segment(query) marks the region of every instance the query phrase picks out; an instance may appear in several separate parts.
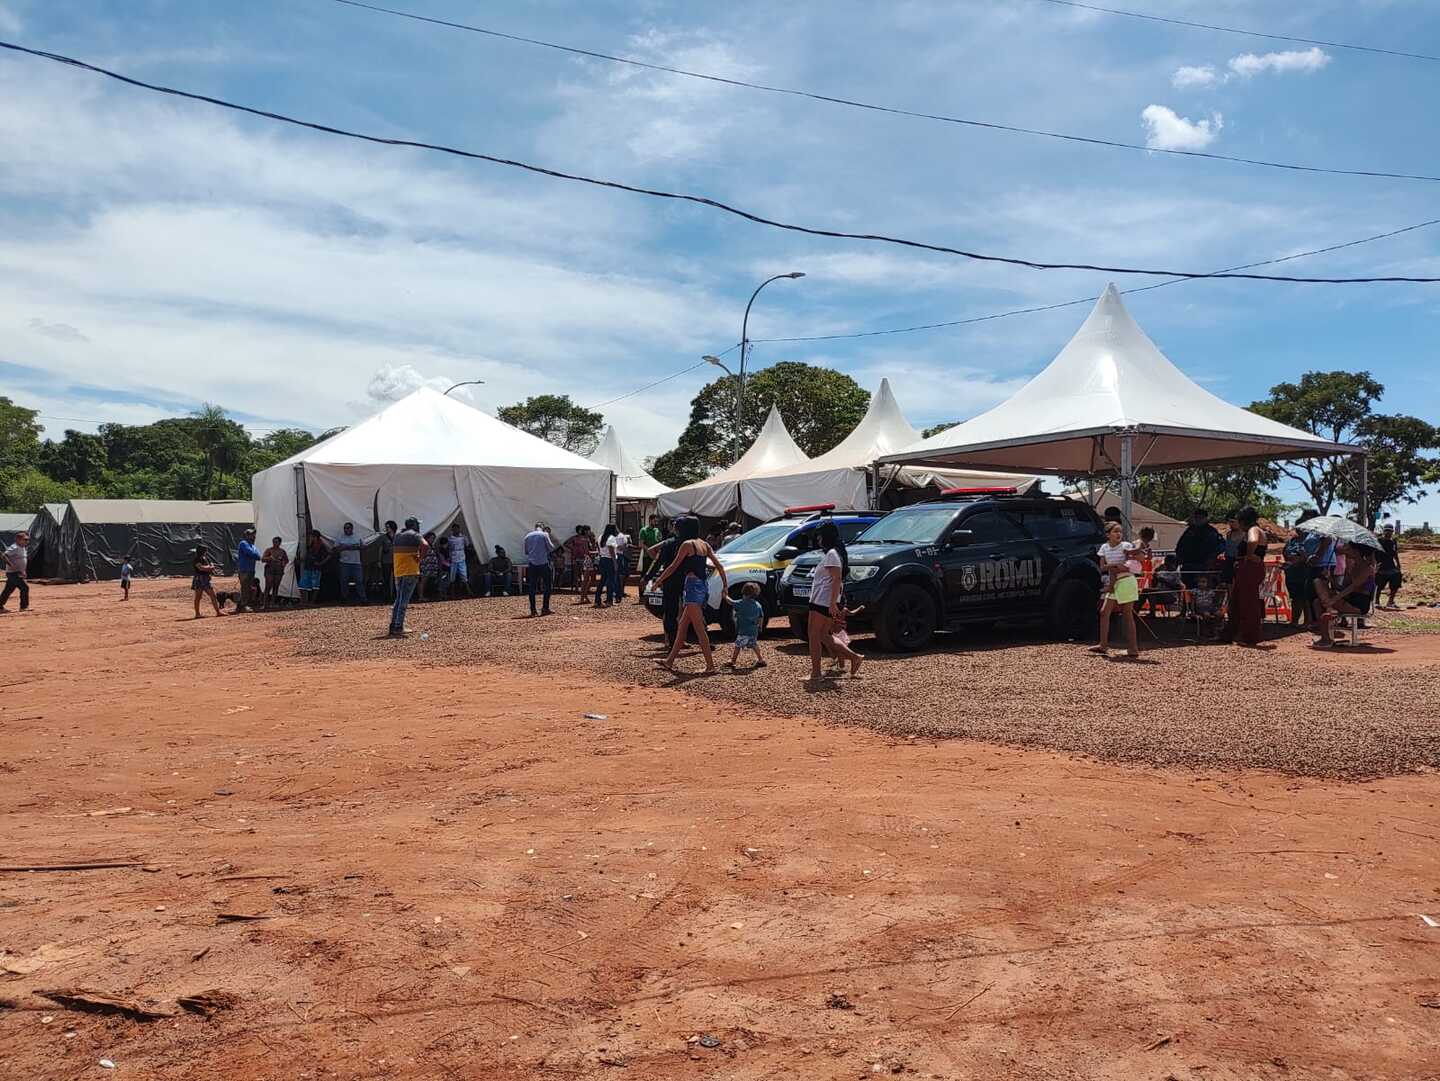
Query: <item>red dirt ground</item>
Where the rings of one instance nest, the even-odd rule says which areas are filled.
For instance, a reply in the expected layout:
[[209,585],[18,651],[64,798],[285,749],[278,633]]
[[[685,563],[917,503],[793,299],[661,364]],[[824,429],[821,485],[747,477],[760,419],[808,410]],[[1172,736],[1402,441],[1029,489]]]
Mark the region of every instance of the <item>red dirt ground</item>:
[[[1440,923],[1440,778],[1426,773],[1355,785],[1246,773],[1160,771],[961,741],[900,740],[593,676],[379,661],[336,663],[301,657],[265,616],[188,622],[183,594],[170,588],[120,606],[110,586],[36,587],[34,612],[1,617],[0,866],[134,859],[146,867],[0,874],[0,1074],[8,1079],[635,1078],[1195,1078],[1437,1078],[1440,990]],[[36,992],[77,987],[123,996],[168,1015],[150,1022],[66,1010]],[[176,1010],[176,998],[213,988],[233,995],[233,1005],[207,1018]]]

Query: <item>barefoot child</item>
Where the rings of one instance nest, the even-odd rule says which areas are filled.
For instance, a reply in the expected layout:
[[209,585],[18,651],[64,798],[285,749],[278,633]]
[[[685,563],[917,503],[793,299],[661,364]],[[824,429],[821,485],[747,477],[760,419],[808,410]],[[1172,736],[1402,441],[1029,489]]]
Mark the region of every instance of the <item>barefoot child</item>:
[[[865,605],[852,609],[848,608],[843,595],[838,603],[837,612],[833,622],[833,632],[832,637],[835,642],[848,648],[850,644],[850,637],[848,633],[848,618],[861,614],[865,611]],[[832,675],[838,675],[843,673],[845,665],[844,659],[837,655],[832,658],[831,666],[827,674]]]
[[120,570],[120,583],[122,591],[122,600],[128,601],[130,592],[133,569],[132,565],[127,555]]
[[758,643],[760,624],[763,614],[763,607],[759,600],[760,590],[758,583],[748,581],[742,588],[742,598],[733,604],[736,634],[732,656],[726,667],[736,668],[741,650],[754,651],[756,659],[754,667],[765,667],[767,663],[763,658]]
[[289,558],[288,553],[284,549],[281,536],[272,537],[272,545],[261,555],[264,566],[264,608],[268,609],[279,604],[279,589]]

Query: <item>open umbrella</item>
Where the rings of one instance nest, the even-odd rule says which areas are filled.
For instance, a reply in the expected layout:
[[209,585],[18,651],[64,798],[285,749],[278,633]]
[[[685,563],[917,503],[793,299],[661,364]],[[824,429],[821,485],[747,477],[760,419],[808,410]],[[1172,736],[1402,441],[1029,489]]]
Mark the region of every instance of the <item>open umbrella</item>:
[[1316,517],[1295,526],[1296,531],[1308,532],[1330,537],[1338,542],[1365,546],[1380,551],[1381,547],[1380,541],[1373,532],[1350,520],[1339,516],[1328,515]]

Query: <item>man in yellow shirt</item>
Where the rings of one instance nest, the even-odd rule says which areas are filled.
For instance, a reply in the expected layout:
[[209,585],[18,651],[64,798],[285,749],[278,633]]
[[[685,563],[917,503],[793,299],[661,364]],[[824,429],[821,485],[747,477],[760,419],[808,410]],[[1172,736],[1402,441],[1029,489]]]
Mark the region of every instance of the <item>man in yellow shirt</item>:
[[393,542],[393,566],[395,597],[389,629],[389,637],[405,637],[408,633],[404,624],[406,612],[419,580],[420,559],[429,546],[421,534],[418,519],[411,517],[405,520],[404,529],[395,535]]

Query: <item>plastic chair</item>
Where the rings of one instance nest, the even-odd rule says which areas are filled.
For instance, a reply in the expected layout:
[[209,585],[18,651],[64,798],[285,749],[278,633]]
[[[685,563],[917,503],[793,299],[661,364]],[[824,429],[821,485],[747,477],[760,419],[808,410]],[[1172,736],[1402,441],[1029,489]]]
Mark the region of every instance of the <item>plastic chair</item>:
[[1293,615],[1285,583],[1283,564],[1268,566],[1266,576],[1261,588],[1260,595],[1267,614],[1274,616],[1277,622],[1288,623]]

